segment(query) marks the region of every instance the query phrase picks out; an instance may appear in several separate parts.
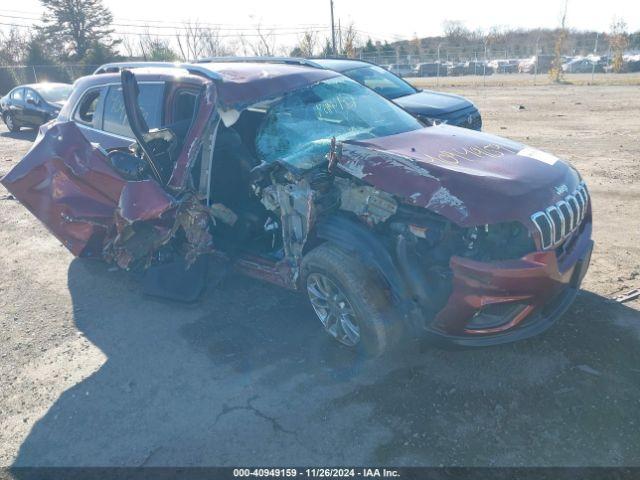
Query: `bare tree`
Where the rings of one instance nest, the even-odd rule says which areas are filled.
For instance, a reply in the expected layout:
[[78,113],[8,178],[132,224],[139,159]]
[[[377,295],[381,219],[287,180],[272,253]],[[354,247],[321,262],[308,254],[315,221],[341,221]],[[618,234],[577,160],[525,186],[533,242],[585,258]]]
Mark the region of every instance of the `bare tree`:
[[203,44],[203,54],[208,57],[226,56],[232,54],[229,48],[225,43],[222,37],[221,37],[219,29],[207,28],[202,31],[201,40]]
[[26,34],[22,32],[16,27],[13,27],[6,32],[0,30],[0,65],[22,64],[27,54],[30,41],[30,37]]
[[469,29],[465,26],[463,22],[456,20],[445,20],[442,25],[443,30],[444,34],[448,41],[452,44],[457,44],[461,41],[467,40],[470,35]]
[[273,56],[276,46],[276,39],[273,30],[264,30],[261,24],[259,22],[256,26],[256,33],[255,40],[250,44],[253,50],[254,55],[259,56]]
[[551,68],[549,71],[549,76],[555,83],[559,83],[563,81],[562,58],[564,47],[568,32],[567,33],[566,22],[568,6],[568,0],[565,0],[564,9],[561,19],[561,23],[555,44],[554,51],[554,57]]
[[186,61],[195,60],[201,57],[201,54],[203,49],[200,38],[201,32],[201,27],[197,21],[186,21],[183,25],[176,33],[176,39],[181,58]]
[[137,57],[137,42],[133,36],[127,35],[122,38],[121,45],[126,57],[131,59]]
[[312,30],[304,32],[302,36],[299,41],[298,45],[296,49],[294,49],[298,56],[307,57],[313,57],[317,49],[318,43],[318,39],[317,32]]
[[345,29],[340,28],[339,32],[339,45],[341,45],[341,54],[346,56],[350,58],[355,58],[357,49],[359,45],[359,36],[352,21]]
[[230,51],[221,37],[219,29],[201,26],[198,21],[187,21],[183,25],[176,34],[176,40],[180,55],[185,61],[196,60],[199,58],[229,55]]
[[623,56],[625,50],[629,44],[629,36],[627,32],[627,24],[622,18],[615,18],[612,22],[609,37],[609,44],[613,54],[612,67],[614,72],[619,73],[623,70],[624,62]]

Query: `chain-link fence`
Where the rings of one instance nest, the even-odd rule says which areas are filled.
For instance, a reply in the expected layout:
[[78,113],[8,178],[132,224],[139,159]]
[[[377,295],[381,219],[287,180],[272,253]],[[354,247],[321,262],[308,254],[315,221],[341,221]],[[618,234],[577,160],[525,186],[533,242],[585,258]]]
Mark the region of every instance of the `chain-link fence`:
[[[442,77],[487,77],[493,75],[529,75],[529,77],[520,77],[524,81],[530,79],[534,84],[538,75],[546,75],[552,67],[555,56],[553,52],[535,45],[517,48],[513,50],[489,48],[485,45],[458,47],[444,47],[432,48],[425,52],[411,53],[397,49],[393,51],[362,52],[358,55],[360,59],[377,64],[403,77],[433,77],[436,84]],[[600,73],[612,72],[612,55],[608,50],[586,55],[564,55],[561,60],[563,72],[569,74],[584,74],[593,76]],[[640,56],[635,52],[629,52],[625,56],[624,73],[640,71]]]

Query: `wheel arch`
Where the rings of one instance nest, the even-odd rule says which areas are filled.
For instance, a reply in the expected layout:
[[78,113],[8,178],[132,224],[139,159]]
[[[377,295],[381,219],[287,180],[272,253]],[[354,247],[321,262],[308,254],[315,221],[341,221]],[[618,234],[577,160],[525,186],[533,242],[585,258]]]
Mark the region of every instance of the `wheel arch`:
[[319,221],[314,230],[313,240],[309,243],[312,248],[324,242],[331,242],[346,251],[355,255],[364,263],[371,266],[389,286],[394,303],[399,303],[407,297],[408,290],[406,283],[389,250],[378,236],[363,224],[344,215],[336,214]]

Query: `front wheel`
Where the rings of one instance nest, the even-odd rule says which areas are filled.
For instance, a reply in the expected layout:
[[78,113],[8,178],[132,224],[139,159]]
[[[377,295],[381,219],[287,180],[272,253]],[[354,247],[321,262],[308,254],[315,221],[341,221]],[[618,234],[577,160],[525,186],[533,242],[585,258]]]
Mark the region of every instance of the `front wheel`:
[[342,344],[372,356],[377,356],[391,349],[402,336],[400,325],[393,312],[388,289],[378,274],[355,256],[331,243],[325,243],[308,253],[302,263],[303,284],[311,304],[324,329],[329,335]]
[[4,115],[4,121],[7,127],[10,132],[18,132],[21,128],[15,124],[15,119],[12,113],[9,112]]

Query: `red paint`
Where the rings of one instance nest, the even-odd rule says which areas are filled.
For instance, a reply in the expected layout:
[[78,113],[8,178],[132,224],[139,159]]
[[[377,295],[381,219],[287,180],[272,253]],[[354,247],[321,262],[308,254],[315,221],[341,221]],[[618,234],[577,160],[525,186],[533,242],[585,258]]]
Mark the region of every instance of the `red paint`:
[[[449,335],[463,335],[467,334],[480,335],[505,331],[520,324],[527,316],[536,312],[569,287],[578,260],[585,257],[591,247],[591,219],[586,217],[584,228],[564,262],[565,266],[558,262],[554,251],[535,252],[516,260],[487,263],[456,257],[452,258],[450,264],[453,274],[453,291],[446,305],[438,314],[433,324],[433,328]],[[490,331],[470,331],[466,325],[482,307],[492,303],[516,302],[527,304],[528,308],[509,323]]]
[[48,124],[41,128],[41,137],[23,159],[2,180],[3,185],[44,224],[76,256],[100,256],[101,251],[92,249],[84,251],[88,244],[100,246],[109,226],[113,224],[114,212],[125,182],[109,165],[107,158],[101,150],[94,147],[87,141],[73,122]]

